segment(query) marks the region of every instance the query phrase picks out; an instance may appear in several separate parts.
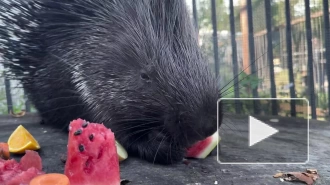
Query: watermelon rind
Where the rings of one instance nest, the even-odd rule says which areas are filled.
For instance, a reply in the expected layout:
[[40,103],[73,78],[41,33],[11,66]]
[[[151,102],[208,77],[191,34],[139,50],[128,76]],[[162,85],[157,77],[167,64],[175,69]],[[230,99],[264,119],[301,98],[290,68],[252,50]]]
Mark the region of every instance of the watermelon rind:
[[220,142],[221,138],[218,133],[218,131],[214,133],[211,137],[211,143],[197,156],[195,157],[198,158],[206,158],[213,150],[218,144]]
[[119,157],[119,161],[123,161],[123,160],[127,159],[128,155],[127,152],[123,146],[116,140],[116,145],[118,157]]
[[[209,144],[203,149],[201,150],[199,154],[191,154],[189,151],[186,157],[199,159],[203,159],[207,157],[219,143],[221,139],[221,138],[218,133],[218,131],[217,130],[214,134],[208,137],[201,141],[199,142],[202,142],[206,140],[210,140]],[[191,149],[196,150],[195,146],[196,147],[200,147],[199,143],[197,143],[191,147],[193,148]]]

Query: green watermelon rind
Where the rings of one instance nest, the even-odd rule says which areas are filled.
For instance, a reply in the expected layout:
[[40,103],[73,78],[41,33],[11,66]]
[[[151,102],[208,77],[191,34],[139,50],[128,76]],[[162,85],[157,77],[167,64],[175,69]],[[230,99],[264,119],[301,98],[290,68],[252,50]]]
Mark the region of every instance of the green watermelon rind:
[[[219,143],[221,139],[221,138],[218,133],[218,131],[217,130],[214,134],[201,141],[200,141],[188,149],[186,156],[187,157],[192,158],[203,159],[207,157],[214,149]],[[197,148],[200,147],[200,143],[205,142],[205,140],[210,140],[210,141],[207,145],[199,154],[196,154],[194,155],[190,153],[196,153]],[[194,152],[191,152],[192,151]]]
[[115,140],[117,151],[117,153],[119,161],[123,161],[127,159],[128,157],[127,151],[125,149],[117,140]]

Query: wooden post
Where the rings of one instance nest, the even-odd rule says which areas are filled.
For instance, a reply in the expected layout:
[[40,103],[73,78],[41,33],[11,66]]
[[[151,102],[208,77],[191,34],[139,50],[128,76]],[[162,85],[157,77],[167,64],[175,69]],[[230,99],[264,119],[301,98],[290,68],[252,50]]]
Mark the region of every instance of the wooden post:
[[249,59],[250,58],[249,53],[249,37],[248,26],[247,7],[247,0],[240,0],[240,4],[241,8],[240,13],[240,18],[242,37],[242,49],[243,69],[247,74],[251,74],[250,64]]

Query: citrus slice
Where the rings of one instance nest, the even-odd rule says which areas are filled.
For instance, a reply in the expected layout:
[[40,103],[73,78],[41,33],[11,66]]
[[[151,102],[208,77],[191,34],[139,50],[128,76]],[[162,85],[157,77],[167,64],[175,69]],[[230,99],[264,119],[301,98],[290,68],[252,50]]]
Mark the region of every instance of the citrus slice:
[[128,155],[126,150],[124,148],[120,143],[116,141],[116,145],[118,157],[119,157],[119,161],[123,161],[123,160],[127,159]]
[[40,145],[39,144],[33,136],[21,125],[19,125],[16,129],[10,136],[8,140],[9,151],[12,153],[16,153],[18,154],[23,153],[27,150],[36,150],[40,149]]
[[70,185],[69,179],[66,175],[62,174],[54,173],[48,173],[50,174],[46,174],[40,175],[34,178],[30,181],[29,185]]

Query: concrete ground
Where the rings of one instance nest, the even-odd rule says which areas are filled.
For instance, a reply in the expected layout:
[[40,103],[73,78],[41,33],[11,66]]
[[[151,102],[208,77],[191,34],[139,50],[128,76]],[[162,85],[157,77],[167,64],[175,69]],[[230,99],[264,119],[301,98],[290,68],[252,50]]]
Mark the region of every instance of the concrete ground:
[[[229,185],[274,185],[297,184],[289,182],[282,182],[278,179],[271,177],[279,171],[291,172],[296,171],[304,171],[308,168],[317,168],[320,177],[315,184],[319,184],[326,185],[330,184],[330,123],[310,120],[310,149],[309,162],[306,164],[288,165],[284,164],[272,165],[263,164],[253,165],[243,165],[219,164],[217,161],[217,151],[212,152],[211,156],[203,160],[189,160],[190,163],[184,163],[168,166],[154,165],[138,159],[130,157],[125,161],[120,164],[121,172],[121,178],[132,181],[127,185],[141,184],[146,185],[160,185],[164,184],[181,185],[197,185],[202,184],[210,185],[214,184]],[[66,152],[67,138],[67,134],[44,125],[39,124],[40,120],[38,116],[34,115],[27,115],[21,118],[14,118],[10,116],[0,116],[0,142],[6,142],[8,138],[17,126],[21,124],[28,129],[39,142],[42,148],[39,152],[43,160],[44,171],[48,173],[54,172],[63,173],[64,169],[64,165],[59,158]],[[241,153],[245,150],[236,149],[235,155],[233,155],[235,145],[244,140],[247,133],[245,128],[247,117],[230,116],[226,118],[225,124],[229,126],[228,128],[224,127],[219,153],[222,159],[231,160],[238,159],[232,156],[241,156],[248,161],[252,157]],[[290,118],[283,118],[277,117],[278,121],[276,127],[279,131],[294,132],[304,129],[305,120]],[[270,154],[273,147],[267,148],[260,144],[255,151],[255,155],[260,156],[261,159],[269,158],[274,159],[279,156],[278,161],[283,159],[282,153]],[[282,139],[283,148],[279,141],[276,148],[277,151],[284,151],[286,146],[285,142],[290,143],[290,139],[281,138],[281,134],[279,134],[268,141],[269,142]],[[258,119],[267,123],[272,124],[269,120],[276,117],[258,117]],[[298,134],[296,137],[304,137]],[[18,159],[21,156],[14,156]],[[298,144],[293,146],[299,146],[299,142]],[[296,155],[299,156],[301,152]]]

